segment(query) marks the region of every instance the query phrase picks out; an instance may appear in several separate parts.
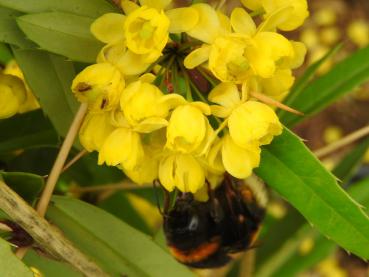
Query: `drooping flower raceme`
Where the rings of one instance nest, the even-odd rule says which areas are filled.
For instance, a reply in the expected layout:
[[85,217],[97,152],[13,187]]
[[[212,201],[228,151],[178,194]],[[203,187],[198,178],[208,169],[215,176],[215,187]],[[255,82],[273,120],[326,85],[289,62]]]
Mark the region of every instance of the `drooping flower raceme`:
[[[187,193],[194,193],[196,198],[205,200],[208,189],[214,188],[229,174],[240,179],[248,178],[260,162],[260,155],[263,145],[271,143],[274,137],[282,134],[282,126],[273,108],[269,106],[284,97],[294,82],[292,71],[303,63],[306,50],[302,43],[290,40],[276,30],[290,31],[301,25],[308,14],[306,0],[274,1],[265,0],[243,1],[244,8],[236,8],[228,15],[204,3],[194,4],[188,7],[174,8],[170,0],[140,0],[139,3],[123,0],[121,4],[124,14],[112,13],[101,16],[91,26],[91,31],[97,39],[105,43],[97,58],[97,63],[87,67],[77,75],[72,84],[72,89],[76,97],[82,102],[88,103],[89,110],[80,131],[80,141],[87,151],[99,151],[98,163],[118,167],[136,184],[150,183],[156,180],[168,191],[178,190]],[[251,9],[257,20],[248,14]]]

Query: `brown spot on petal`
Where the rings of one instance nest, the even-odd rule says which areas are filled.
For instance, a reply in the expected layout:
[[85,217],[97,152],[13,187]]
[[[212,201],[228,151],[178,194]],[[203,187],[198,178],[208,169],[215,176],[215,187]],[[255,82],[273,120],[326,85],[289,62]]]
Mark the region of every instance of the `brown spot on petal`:
[[91,89],[91,85],[87,84],[88,83],[80,82],[82,83],[78,83],[75,89],[79,92],[83,92],[87,91]]

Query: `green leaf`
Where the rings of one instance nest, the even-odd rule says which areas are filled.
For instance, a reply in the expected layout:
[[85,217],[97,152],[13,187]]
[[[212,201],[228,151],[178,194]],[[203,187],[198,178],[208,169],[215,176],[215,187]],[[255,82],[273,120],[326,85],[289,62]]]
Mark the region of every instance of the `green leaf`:
[[43,277],[82,277],[82,274],[74,270],[70,265],[50,259],[40,255],[38,255],[34,250],[29,250],[23,260],[25,264],[26,264],[30,267],[34,267],[41,272]]
[[64,0],[60,1],[40,0],[0,0],[0,6],[6,7],[26,13],[37,13],[55,11],[59,11],[72,13],[77,15],[81,15],[90,17],[95,18],[109,12],[116,12],[119,10],[108,1],[104,0]]
[[103,45],[103,44],[93,37],[90,31],[90,26],[93,21],[91,18],[62,12],[47,12],[49,13],[32,14],[21,16],[17,18],[17,22],[22,31],[26,34],[27,37],[36,43],[42,48],[50,52],[62,55],[72,60],[89,63],[94,63],[99,52]]
[[92,258],[105,270],[111,275],[146,276],[158,277],[165,276],[194,276],[185,266],[178,263],[167,253],[154,242],[151,237],[143,234],[113,216],[98,208],[74,199],[62,197],[54,197],[53,202],[48,211],[47,217],[62,230],[67,237],[73,242],[84,252]]
[[152,232],[148,225],[140,215],[134,208],[127,197],[126,193],[120,191],[114,194],[110,197],[99,203],[99,207],[114,215],[123,221],[127,223],[136,229],[144,233],[149,234]]
[[23,73],[28,84],[34,93],[38,98],[43,111],[48,115],[55,128],[61,136],[65,136],[76,112],[78,107],[77,101],[71,99],[72,93],[70,87],[72,81],[75,75],[73,63],[66,60],[62,57],[37,50],[29,50],[13,49],[15,57]]
[[[304,73],[295,83],[291,89],[290,93],[287,96],[284,100],[284,104],[288,106],[293,105],[294,101],[298,98],[303,90],[307,87],[311,80],[315,75],[317,71],[324,63],[335,55],[341,49],[342,45],[343,44],[340,44],[333,48],[326,54],[320,59],[311,65],[306,69]],[[278,109],[277,113],[279,117],[283,122],[284,118],[288,113],[287,111]]]
[[0,263],[1,275],[3,276],[12,277],[16,277],[20,276],[25,277],[33,277],[33,275],[32,271],[19,260],[14,254],[11,250],[10,246],[7,242],[0,238]]
[[337,166],[333,169],[332,173],[345,184],[349,181],[359,166],[364,155],[369,146],[369,138],[367,138],[358,145],[344,157],[343,158]]
[[[314,230],[307,224],[304,224],[294,235],[291,235],[289,239],[282,240],[281,246],[272,253],[264,262],[259,265],[255,275],[256,277],[277,276],[291,277],[296,276],[303,271],[308,269],[315,265],[322,260],[329,256],[337,247],[333,241],[328,240]],[[349,187],[348,193],[356,200],[365,206],[369,208],[369,178],[367,178]],[[299,249],[304,240],[311,240],[313,247],[311,251],[307,253],[301,253]],[[288,222],[282,221],[280,226],[288,226]],[[279,240],[279,235],[275,230],[270,235],[276,234]]]
[[342,96],[352,91],[356,87],[362,84],[369,79],[369,47],[367,47],[359,50],[338,64],[330,71],[326,74],[316,79],[299,94],[299,96],[289,103],[290,106],[302,112],[307,116],[303,117],[299,116],[290,113],[284,114],[282,122],[288,126],[292,126],[304,119],[317,113]]
[[8,119],[0,120],[0,141],[0,153],[8,153],[15,150],[21,149],[25,149],[33,147],[50,146],[54,146],[58,144],[58,136],[50,122],[43,114],[41,110],[38,110],[17,115]]
[[12,58],[12,55],[7,45],[3,43],[0,43],[0,64],[4,65],[8,63]]
[[0,171],[0,178],[2,177],[6,184],[10,187],[28,202],[32,202],[39,194],[42,190],[44,186],[44,180],[41,176],[33,174],[22,172],[8,172]]
[[274,139],[272,144],[264,148],[262,153],[261,166],[255,171],[263,180],[289,202],[312,224],[323,234],[327,237],[335,241],[345,249],[363,258],[369,258],[369,219],[358,204],[352,200],[342,188],[337,183],[335,177],[326,170],[301,141],[298,137],[286,129],[283,134]]
[[26,39],[24,34],[17,25],[16,21],[16,17],[22,15],[19,12],[9,9],[0,6],[0,41],[11,44],[16,45],[23,48],[31,48],[35,45],[32,42]]

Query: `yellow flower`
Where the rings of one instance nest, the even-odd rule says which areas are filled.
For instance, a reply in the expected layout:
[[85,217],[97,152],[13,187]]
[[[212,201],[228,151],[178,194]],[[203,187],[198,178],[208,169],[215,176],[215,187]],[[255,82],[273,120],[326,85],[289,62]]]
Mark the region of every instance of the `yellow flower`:
[[98,111],[100,110],[107,111],[116,108],[119,103],[120,96],[125,84],[124,78],[118,69],[109,63],[102,63],[100,64],[95,64],[87,67],[74,78],[72,85],[72,90],[79,101],[88,103],[90,109]]
[[242,0],[241,2],[248,8],[252,10],[260,10],[264,9],[265,13],[264,17],[268,20],[268,17],[273,23],[269,26],[272,28],[277,27],[281,30],[285,31],[289,31],[293,30],[302,25],[305,20],[309,15],[307,4],[307,0]]
[[200,150],[208,136],[210,126],[208,120],[205,115],[210,115],[210,107],[201,102],[193,102],[188,104],[179,106],[173,111],[167,128],[167,142],[166,147],[173,151],[176,151],[184,153],[191,153]]
[[7,118],[12,116],[19,112],[21,106],[26,100],[26,90],[22,81],[17,77],[10,75],[0,73],[0,119]]
[[144,184],[149,184],[153,182],[154,180],[158,178],[158,173],[159,163],[158,159],[155,158],[147,154],[148,151],[145,147],[145,153],[143,158],[137,166],[136,166],[132,169],[127,169],[123,167],[122,168],[123,172],[133,181],[137,184],[141,185]]
[[20,105],[19,109],[19,113],[24,113],[33,110],[38,109],[40,106],[36,98],[29,87],[25,81],[25,79],[23,74],[21,70],[15,60],[11,60],[6,66],[4,70],[3,71],[4,74],[12,75],[21,79],[26,89],[26,100],[24,103]]
[[169,38],[169,32],[168,32],[170,21],[163,11],[158,11],[157,9],[144,6],[135,10],[126,17],[124,24],[124,31],[127,42],[127,46],[133,53],[140,54],[147,54],[147,62],[153,62],[159,57]]
[[95,113],[89,112],[86,116],[80,130],[79,135],[80,141],[82,145],[86,150],[90,152],[95,151],[99,151],[104,143],[106,139],[112,132],[114,128],[110,122],[110,113],[105,112]]
[[[142,132],[151,132],[151,131],[167,125],[167,121],[165,119],[168,115],[171,106],[167,104],[167,100],[177,98],[179,101],[184,100],[181,96],[173,94],[174,95],[164,95],[156,86],[146,82],[136,81],[127,86],[125,90],[123,91],[120,102],[120,106],[126,119],[131,126],[135,126]],[[148,127],[151,127],[146,131],[144,129]],[[157,128],[155,126],[157,122]],[[150,125],[154,124],[154,126]]]
[[144,72],[148,68],[151,63],[147,62],[147,58],[146,55],[142,55],[136,54],[129,50],[126,46],[125,42],[121,41],[113,44],[108,44],[104,47],[102,49],[99,53],[97,59],[97,63],[110,63],[118,68],[121,73],[125,76],[135,76],[140,74]]
[[176,187],[183,192],[188,192],[195,193],[201,188],[205,185],[205,172],[203,168],[196,158],[190,154],[172,153],[163,158],[160,162],[159,169],[159,180],[166,190],[171,191]]
[[128,170],[134,169],[137,165],[137,164],[141,163],[144,157],[144,152],[143,148],[139,134],[128,128],[121,127],[114,130],[106,139],[104,143],[99,152],[98,164],[103,164],[104,162],[108,165],[115,166],[119,164]]
[[190,69],[195,67],[208,60],[209,60],[209,68],[218,79],[224,82],[231,82],[242,83],[254,75],[264,78],[268,78],[272,77],[280,61],[288,57],[294,56],[294,48],[290,42],[283,36],[273,32],[257,31],[255,24],[250,15],[240,8],[236,8],[232,13],[230,22],[235,33],[230,33],[219,36],[214,40],[210,46],[205,45],[189,54],[185,59],[185,66]]
[[260,161],[260,149],[258,143],[246,144],[244,143],[242,147],[235,143],[230,135],[226,134],[223,139],[222,152],[222,158],[223,164],[227,172],[228,172],[233,176],[237,178],[242,179],[249,177],[252,173],[252,170],[258,166]]
[[288,93],[294,82],[295,78],[294,78],[290,69],[277,69],[273,77],[269,78],[258,78],[254,83],[254,88],[251,84],[250,86],[253,91],[259,91],[281,102]]
[[223,31],[222,28],[221,21],[217,13],[214,8],[213,8],[208,4],[202,3],[191,5],[192,9],[196,10],[198,15],[198,19],[196,23],[187,32],[188,35],[192,37],[202,41],[206,43],[212,43],[217,36]]
[[162,153],[165,142],[165,133],[164,129],[162,129],[152,133],[148,135],[143,139],[144,151],[144,156],[141,162],[137,166],[130,170],[122,166],[122,169],[127,176],[137,184],[146,184],[151,183],[158,178],[159,159]]
[[228,125],[231,136],[235,143],[242,147],[246,147],[250,144],[257,143],[262,145],[271,143],[273,137],[282,133],[282,126],[275,112],[268,106],[262,103],[254,101],[247,101],[232,111],[232,113],[228,120]]
[[212,114],[218,117],[227,118],[227,124],[233,141],[241,147],[247,147],[251,144],[269,144],[274,136],[281,134],[282,130],[282,126],[275,112],[268,106],[262,103],[254,101],[247,101],[247,87],[243,85],[242,96],[238,91],[236,85],[232,83],[223,83],[214,88],[209,94],[208,99],[212,102],[219,104],[219,106],[211,106]]

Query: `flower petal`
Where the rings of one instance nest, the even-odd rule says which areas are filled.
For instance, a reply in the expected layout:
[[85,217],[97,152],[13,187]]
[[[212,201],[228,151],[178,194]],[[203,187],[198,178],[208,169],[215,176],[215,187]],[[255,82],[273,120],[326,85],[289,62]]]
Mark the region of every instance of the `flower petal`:
[[205,174],[204,170],[196,159],[192,155],[178,154],[176,158],[175,181],[176,186],[180,191],[184,192],[188,192],[195,193],[205,185]]
[[233,141],[241,147],[246,147],[250,144],[256,143],[261,144],[267,144],[271,142],[273,136],[281,134],[282,130],[282,126],[275,112],[268,106],[262,103],[254,101],[248,101],[234,110],[228,120],[229,131]]
[[198,22],[199,18],[199,14],[197,10],[191,7],[186,7],[188,8],[180,8],[168,10],[165,14],[166,14],[170,21],[170,25],[169,30],[170,33],[180,33],[188,31],[194,27]]
[[164,106],[167,110],[170,110],[175,108],[180,105],[182,105],[186,103],[186,101],[182,96],[178,94],[172,93],[173,94],[168,94],[163,96],[159,101],[159,104]]
[[175,170],[175,160],[176,156],[174,154],[167,156],[160,161],[159,168],[159,178],[161,183],[168,192],[172,191],[175,187],[175,182],[174,178]]
[[194,151],[199,148],[203,141],[206,135],[207,127],[207,119],[200,110],[189,104],[177,107],[172,113],[167,129],[167,142],[166,146],[170,149],[174,151],[178,151],[184,153],[190,153]]
[[196,102],[191,102],[190,105],[197,108],[198,109],[204,114],[206,115],[210,115],[211,114],[211,110],[209,105],[203,102],[199,101],[194,101]]
[[140,6],[135,3],[132,1],[126,0],[122,0],[120,6],[121,4],[121,7],[126,15],[127,15],[139,8]]
[[6,85],[0,84],[0,119],[3,119],[8,118],[14,115],[18,112],[19,108],[19,102],[17,98],[12,91],[12,89]]
[[199,15],[199,19],[196,25],[191,30],[187,31],[188,35],[209,44],[214,41],[219,32],[220,25],[220,21],[216,11],[209,5],[202,3],[192,5],[192,8],[194,8],[198,11]]
[[172,0],[139,0],[141,6],[147,6],[151,8],[154,8],[160,10],[164,10],[170,3],[171,5]]
[[228,117],[231,114],[232,110],[233,109],[226,108],[222,106],[214,105],[212,105],[210,106],[211,110],[211,114],[217,117],[224,118]]
[[119,41],[124,39],[124,33],[123,28],[125,19],[125,15],[114,13],[107,13],[96,19],[91,25],[90,29],[92,34],[99,40],[105,43],[115,43]]
[[98,164],[103,164],[104,162],[108,165],[115,166],[121,163],[125,169],[132,170],[143,160],[144,154],[140,136],[136,133],[126,128],[118,128],[110,134],[104,143],[99,153]]
[[247,8],[254,11],[257,10],[262,9],[262,5],[261,0],[241,0],[241,3]]
[[186,57],[184,60],[184,64],[186,68],[191,69],[192,69],[200,65],[205,62],[209,59],[210,47],[211,46],[205,45],[201,46],[203,47],[198,48],[193,51],[188,55]]
[[209,93],[208,98],[210,102],[216,103],[223,106],[224,107],[228,108],[232,108],[237,105],[241,103],[240,98],[240,97],[237,86],[233,83],[229,82],[224,82],[226,83],[221,83],[218,85]]
[[110,113],[93,113],[89,112],[85,118],[80,130],[79,134],[79,138],[82,145],[86,150],[90,152],[95,151],[99,151],[107,138],[112,132],[114,128],[110,123]]
[[134,131],[141,133],[150,133],[157,130],[167,126],[168,125],[168,121],[162,118],[154,117],[153,118],[149,118],[142,121],[137,125],[135,126]]
[[226,135],[223,140],[222,157],[223,164],[227,172],[228,172],[233,176],[237,178],[242,179],[249,177],[252,173],[253,168],[258,167],[260,160],[260,149],[257,144],[249,145],[245,148],[238,146],[232,139],[229,135]]
[[252,18],[244,9],[240,8],[235,8],[232,13],[231,16],[231,24],[234,31],[238,33],[242,33],[250,36],[254,35],[256,31],[256,26]]
[[159,165],[158,160],[150,156],[146,155],[145,155],[143,160],[142,161],[138,166],[131,170],[126,169],[122,165],[122,169],[127,176],[133,181],[138,184],[149,184],[153,182],[154,180],[158,178],[158,167]]

